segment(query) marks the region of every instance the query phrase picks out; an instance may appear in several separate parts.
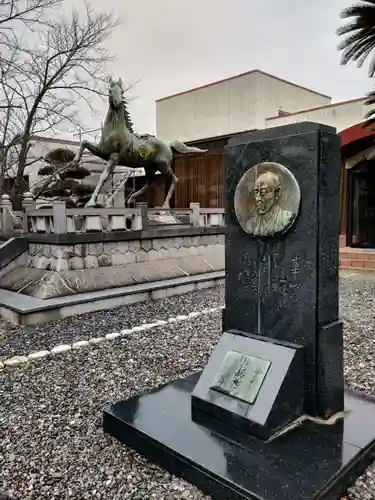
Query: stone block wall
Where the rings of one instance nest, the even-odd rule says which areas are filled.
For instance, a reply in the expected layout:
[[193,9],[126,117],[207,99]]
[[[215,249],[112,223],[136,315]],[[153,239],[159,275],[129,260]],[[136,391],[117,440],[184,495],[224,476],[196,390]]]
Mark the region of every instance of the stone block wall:
[[224,247],[224,234],[210,234],[206,235],[184,236],[110,242],[85,243],[72,245],[59,245],[40,243],[29,243],[29,253],[28,266],[35,269],[61,271],[79,270],[156,261],[168,259],[201,255],[219,247]]

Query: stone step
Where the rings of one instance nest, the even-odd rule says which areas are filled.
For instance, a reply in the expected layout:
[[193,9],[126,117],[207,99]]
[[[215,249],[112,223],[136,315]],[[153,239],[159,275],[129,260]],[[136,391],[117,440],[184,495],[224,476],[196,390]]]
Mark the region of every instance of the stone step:
[[350,265],[343,264],[341,265],[340,266],[340,270],[344,271],[345,270],[356,271],[361,272],[359,271],[366,272],[374,272],[375,270],[375,268],[366,268],[362,266],[363,267],[357,267],[353,265],[349,264]]
[[362,251],[357,249],[349,248],[340,248],[340,268],[343,269],[363,270],[370,271],[375,271],[375,251]]

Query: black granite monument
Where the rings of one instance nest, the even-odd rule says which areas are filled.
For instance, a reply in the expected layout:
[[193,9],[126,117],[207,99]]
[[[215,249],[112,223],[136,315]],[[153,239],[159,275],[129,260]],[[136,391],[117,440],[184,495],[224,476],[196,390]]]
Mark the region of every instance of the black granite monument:
[[116,404],[104,411],[104,430],[173,473],[195,484],[214,499],[300,500],[337,499],[375,459],[375,401],[364,395],[344,389],[342,325],[338,309],[340,142],[333,128],[313,123],[302,123],[238,136],[228,144],[225,161],[227,174],[226,305],[223,315],[223,334],[204,371],[170,383],[149,393]]

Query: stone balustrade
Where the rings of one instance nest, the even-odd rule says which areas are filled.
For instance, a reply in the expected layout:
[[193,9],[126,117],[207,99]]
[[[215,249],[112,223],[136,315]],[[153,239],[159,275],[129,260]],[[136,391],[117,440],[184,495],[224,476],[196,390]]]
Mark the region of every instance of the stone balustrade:
[[61,201],[53,201],[50,208],[37,208],[33,199],[31,193],[25,193],[23,203],[23,211],[13,211],[11,201],[8,195],[3,195],[0,200],[0,229],[2,236],[9,237],[30,234],[77,234],[97,232],[138,231],[170,225],[192,227],[225,226],[224,208],[201,208],[199,203],[191,203],[189,208],[181,209],[148,208],[146,203],[138,203],[135,208],[75,208],[67,209],[65,203]]
[[12,203],[10,199],[9,195],[5,194],[0,197],[0,233],[6,237],[22,235],[26,232],[27,224],[25,215],[25,211],[14,211],[12,208]]
[[142,229],[142,218],[140,209],[121,209],[117,208],[99,209],[92,208],[72,209],[65,209],[64,204],[55,204],[52,209],[34,210],[28,210],[26,213],[29,224],[29,232],[50,234],[100,232],[105,231],[134,231]]
[[200,218],[200,226],[225,226],[225,215],[224,208],[199,208]]

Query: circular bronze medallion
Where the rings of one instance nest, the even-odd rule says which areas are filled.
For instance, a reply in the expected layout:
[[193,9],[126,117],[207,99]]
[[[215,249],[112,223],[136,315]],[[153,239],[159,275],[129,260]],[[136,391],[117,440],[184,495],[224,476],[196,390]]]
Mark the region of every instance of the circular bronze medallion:
[[285,166],[272,162],[264,162],[253,167],[244,173],[237,186],[235,194],[234,205],[236,215],[240,225],[245,232],[256,238],[273,238],[286,233],[293,225],[299,213],[301,195],[299,185],[293,174]]
[[148,147],[144,144],[142,144],[138,149],[139,156],[141,156],[141,158],[145,159],[149,157],[151,153]]

